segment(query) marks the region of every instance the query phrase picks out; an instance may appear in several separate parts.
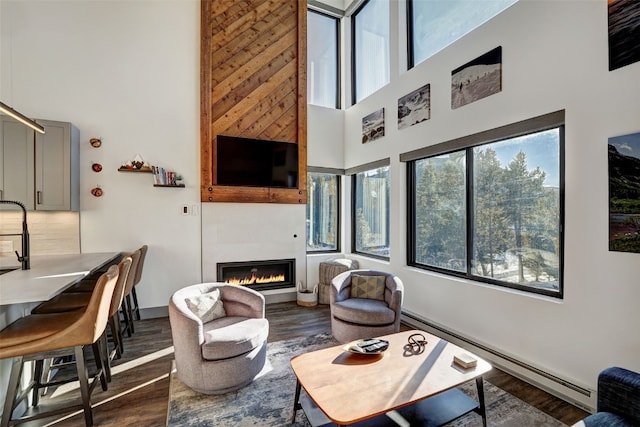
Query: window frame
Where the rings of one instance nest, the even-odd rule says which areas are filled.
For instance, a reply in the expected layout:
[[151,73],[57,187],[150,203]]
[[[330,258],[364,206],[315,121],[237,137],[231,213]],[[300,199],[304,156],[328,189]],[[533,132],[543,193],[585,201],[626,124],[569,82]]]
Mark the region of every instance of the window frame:
[[[341,234],[342,224],[341,220],[342,212],[342,178],[344,174],[344,170],[327,168],[315,167],[307,166],[307,175],[312,173],[319,174],[335,175],[336,179],[337,192],[336,197],[337,201],[336,206],[336,248],[327,250],[310,250],[308,246],[308,236],[305,236],[306,253],[309,254],[337,253],[341,252],[341,248],[342,232]],[[308,185],[312,181],[307,178]],[[310,220],[307,216],[306,221]]]
[[[314,8],[308,8],[306,13],[315,13],[324,17],[329,18],[334,20],[335,26],[336,44],[335,48],[336,60],[336,70],[335,68],[336,85],[335,89],[336,103],[334,107],[336,109],[341,109],[341,97],[342,93],[340,77],[341,73],[341,41],[340,18],[330,14]],[[308,102],[312,105],[317,105],[310,102]]]
[[[565,183],[565,133],[564,110],[563,110],[460,138],[400,155],[400,161],[407,163],[406,171],[407,193],[407,265],[413,267],[446,275],[517,290],[529,293],[563,299],[564,295]],[[513,282],[501,281],[490,277],[473,274],[473,258],[474,214],[473,150],[477,147],[522,136],[543,132],[552,129],[559,129],[558,147],[559,151],[559,176],[558,253],[559,270],[558,275],[558,291],[532,287]],[[466,151],[465,177],[466,205],[465,210],[466,220],[466,268],[464,272],[423,264],[416,261],[416,201],[414,196],[416,191],[415,168],[418,160],[461,151]]]
[[413,4],[413,0],[406,0],[406,17],[407,39],[406,47],[407,51],[407,70],[411,70],[415,66],[414,41],[414,34],[413,15],[414,11]]
[[[356,202],[357,174],[359,173],[384,167],[390,167],[390,158],[380,160],[355,167],[346,170],[345,174],[351,176],[351,231],[351,253],[371,258],[390,261],[390,256],[384,256],[356,250],[356,243],[357,239],[356,232],[357,227]],[[386,224],[389,249],[390,254],[390,226],[391,206],[387,197],[388,209],[388,214]]]

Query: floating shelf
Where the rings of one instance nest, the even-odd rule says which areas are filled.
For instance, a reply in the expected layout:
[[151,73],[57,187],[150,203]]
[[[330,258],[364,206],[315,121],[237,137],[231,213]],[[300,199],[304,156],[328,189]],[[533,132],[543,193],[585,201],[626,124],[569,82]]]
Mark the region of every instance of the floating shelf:
[[144,167],[140,169],[131,169],[123,167],[118,168],[119,173],[120,172],[127,172],[146,173],[152,173],[152,172],[151,168],[147,167]]
[[181,188],[185,188],[185,186],[184,184],[170,185],[155,184],[152,186],[157,187],[166,187]]

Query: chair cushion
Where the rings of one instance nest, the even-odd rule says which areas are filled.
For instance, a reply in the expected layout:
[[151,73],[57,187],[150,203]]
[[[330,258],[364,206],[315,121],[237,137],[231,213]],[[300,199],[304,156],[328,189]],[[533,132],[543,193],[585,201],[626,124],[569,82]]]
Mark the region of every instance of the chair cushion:
[[332,315],[340,320],[363,325],[370,325],[374,326],[392,324],[395,320],[395,312],[389,308],[385,302],[371,299],[350,298],[342,301],[332,304]]
[[384,301],[384,297],[386,278],[385,276],[373,276],[353,274],[351,278],[351,298],[363,298]]
[[207,360],[219,360],[234,357],[249,352],[262,344],[267,338],[269,330],[267,318],[257,318],[235,317],[231,316],[217,319],[203,325],[204,333],[204,342],[201,347],[203,358]]
[[220,295],[220,289],[216,289],[210,292],[198,295],[193,295],[184,299],[189,309],[204,323],[210,322],[216,319],[226,316],[226,313]]

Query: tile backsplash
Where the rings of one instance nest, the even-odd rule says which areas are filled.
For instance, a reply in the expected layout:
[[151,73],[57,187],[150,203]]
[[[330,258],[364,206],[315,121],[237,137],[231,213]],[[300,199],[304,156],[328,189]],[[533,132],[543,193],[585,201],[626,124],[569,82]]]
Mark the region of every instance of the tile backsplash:
[[[27,211],[27,222],[30,239],[30,255],[43,255],[80,253],[80,223],[79,212],[65,212],[59,211],[49,212]],[[2,210],[0,214],[0,234],[19,234],[15,236],[0,236],[0,258],[16,258],[14,251],[21,253],[22,212]]]

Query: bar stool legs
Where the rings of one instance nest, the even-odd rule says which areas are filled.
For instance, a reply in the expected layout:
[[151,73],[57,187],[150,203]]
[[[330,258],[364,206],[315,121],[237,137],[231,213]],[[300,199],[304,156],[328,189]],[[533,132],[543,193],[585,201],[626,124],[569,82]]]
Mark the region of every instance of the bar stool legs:
[[[12,366],[0,427],[4,427],[32,420],[66,414],[82,408],[86,426],[93,426],[91,402],[91,392],[99,380],[106,391],[107,383],[105,357],[106,353],[103,346],[110,307],[119,274],[119,268],[113,265],[97,281],[95,289],[85,310],[76,310],[68,312],[47,314],[32,314],[18,319],[0,331],[0,359],[12,359]],[[12,419],[13,413],[18,405],[23,402],[33,388],[37,389],[57,383],[42,384],[42,359],[61,357],[70,354],[74,356],[82,403],[55,409],[43,408],[43,412],[28,411],[20,418]],[[25,362],[36,361],[38,372],[24,391],[20,391],[20,379]],[[85,356],[85,348],[93,347],[97,371],[90,381]],[[34,401],[38,402],[38,390],[36,390]],[[61,380],[63,384],[69,381]]]
[[8,392],[5,401],[2,416],[0,423],[0,427],[8,427],[11,416],[15,406],[15,399],[18,389],[22,372],[24,360],[23,356],[13,357],[8,386]]
[[[93,418],[90,395],[98,380],[103,384],[103,390],[106,383],[104,370],[99,370],[89,383],[89,374],[84,353],[84,346],[77,346],[73,348],[82,403],[74,406],[61,408],[33,415],[27,415],[12,420],[12,415],[17,406],[24,400],[33,389],[33,406],[37,406],[39,390],[44,384],[39,383],[42,373],[42,359],[51,355],[36,354],[25,356],[18,356],[13,358],[9,380],[0,427],[6,427],[28,421],[68,413],[74,409],[82,409],[86,426],[93,426]],[[36,374],[31,382],[23,391],[19,392],[20,381],[24,367],[24,363],[30,361],[36,361]],[[46,384],[49,385],[60,384],[68,381]]]

